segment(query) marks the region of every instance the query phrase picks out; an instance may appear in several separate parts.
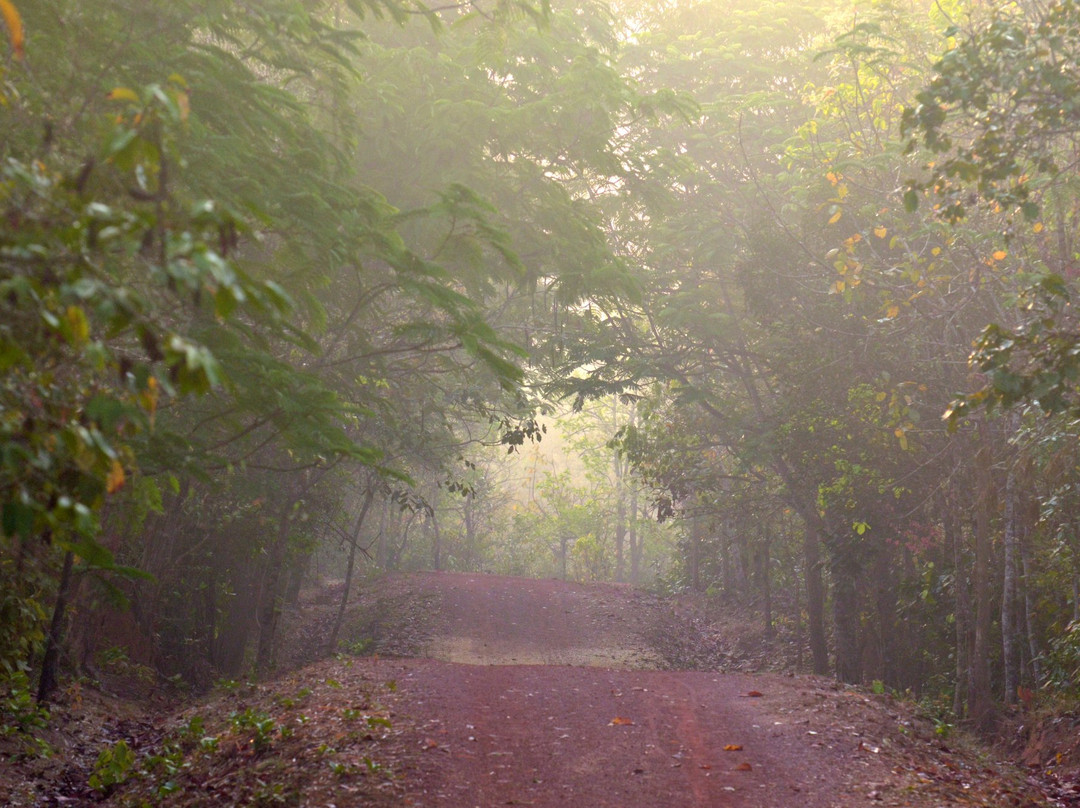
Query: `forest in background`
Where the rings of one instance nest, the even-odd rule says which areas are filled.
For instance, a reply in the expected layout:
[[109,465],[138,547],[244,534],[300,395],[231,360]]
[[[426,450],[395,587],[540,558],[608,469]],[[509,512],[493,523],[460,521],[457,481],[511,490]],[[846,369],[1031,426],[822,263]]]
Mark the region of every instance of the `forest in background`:
[[[267,0],[254,4],[193,0],[0,0],[7,40],[0,69],[0,704],[5,728],[33,723],[62,675],[84,675],[118,657],[194,682],[272,670],[286,608],[315,568],[346,579],[345,599],[361,566],[473,570],[642,582],[752,605],[805,643],[808,670],[913,693],[974,726],[987,726],[1000,706],[1080,688],[1080,333],[1075,312],[1080,208],[1080,3],[1030,0],[1000,6],[956,0],[550,3],[484,0],[431,8],[413,0]],[[557,426],[577,471],[522,474],[532,448]]]

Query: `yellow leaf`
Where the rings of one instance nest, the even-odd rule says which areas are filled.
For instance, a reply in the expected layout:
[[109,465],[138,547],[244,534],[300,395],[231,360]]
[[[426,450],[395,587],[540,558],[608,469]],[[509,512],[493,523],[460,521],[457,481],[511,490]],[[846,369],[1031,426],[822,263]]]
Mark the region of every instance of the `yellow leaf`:
[[112,465],[110,472],[107,476],[106,485],[108,494],[113,494],[122,487],[126,479],[124,470],[122,466],[118,461],[114,459]]
[[723,747],[723,751],[743,751],[743,745],[739,744],[728,744]]
[[828,224],[831,225],[837,223],[841,219],[842,215],[842,211],[838,211],[829,219]]
[[0,14],[3,18],[8,31],[9,38],[16,59],[21,60],[24,56],[25,37],[21,17],[13,3],[8,0],[0,0]]
[[934,256],[938,256],[941,252],[941,248],[937,247],[933,247],[930,253]]
[[1040,222],[1036,222],[1033,227],[1033,233],[1040,233],[1044,229],[1044,225]]
[[826,173],[826,178],[832,185],[836,185],[838,179],[835,173],[831,172]]
[[79,346],[86,342],[89,337],[89,324],[83,309],[77,306],[71,304],[66,311],[66,318],[71,338],[71,341],[74,345]]
[[999,250],[994,252],[992,256],[995,260],[999,261],[1004,260],[1007,256],[1007,252],[1003,250]]
[[158,384],[155,377],[150,376],[147,381],[146,389],[138,394],[139,404],[152,416],[155,414],[159,396],[159,391]]
[[188,94],[185,92],[177,92],[176,101],[180,114],[181,121],[187,121],[190,113],[190,103]]
[[892,319],[898,316],[900,310],[898,305],[892,305],[887,308],[886,316],[888,319]]
[[110,100],[121,100],[135,102],[139,102],[139,97],[132,89],[125,87],[116,87],[108,94],[107,98]]
[[832,286],[830,292],[834,294],[839,294],[844,292],[846,285],[844,281],[840,280],[835,282]]
[[610,723],[609,721],[609,726],[630,725],[634,724],[633,720],[629,718],[619,716],[615,716]]
[[887,228],[883,226],[878,226],[873,231],[876,236],[881,239],[885,238],[887,234]]

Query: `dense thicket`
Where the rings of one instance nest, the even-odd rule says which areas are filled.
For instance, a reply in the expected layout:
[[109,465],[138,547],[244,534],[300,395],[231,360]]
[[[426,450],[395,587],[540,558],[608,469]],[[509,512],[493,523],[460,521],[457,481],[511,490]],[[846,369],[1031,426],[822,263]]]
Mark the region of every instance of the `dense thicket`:
[[[1080,549],[1077,513],[1075,278],[1075,31],[1080,11],[1071,1],[993,11],[961,2],[695,2],[564,5],[483,2],[432,12],[412,3],[273,0],[256,4],[30,0],[2,5],[9,39],[1,92],[0,269],[0,674],[10,711],[33,681],[46,698],[63,659],[91,674],[110,649],[195,679],[273,667],[285,606],[311,575],[346,578],[343,609],[361,556],[382,568],[423,566],[660,583],[752,603],[806,647],[812,669],[919,693],[978,723],[1039,686],[1075,687],[1080,663]],[[544,436],[537,418],[562,398],[582,412],[559,418],[568,455],[585,458],[570,471],[540,468],[535,452],[509,463],[496,457]]]

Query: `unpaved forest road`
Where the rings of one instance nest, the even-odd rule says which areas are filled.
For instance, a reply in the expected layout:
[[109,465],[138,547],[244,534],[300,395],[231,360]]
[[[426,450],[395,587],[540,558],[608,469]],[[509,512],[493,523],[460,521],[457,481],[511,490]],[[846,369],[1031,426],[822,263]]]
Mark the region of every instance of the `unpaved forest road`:
[[646,670],[658,660],[642,643],[630,590],[612,586],[583,587],[550,580],[526,580],[483,575],[430,574],[412,577],[412,584],[440,595],[443,633],[430,644],[431,655],[442,659],[382,661],[396,673],[400,707],[421,734],[414,741],[424,750],[405,774],[407,806],[618,806],[622,808],[679,808],[683,806],[835,806],[875,804],[891,791],[889,766],[856,736],[836,741],[834,733],[815,730],[809,710],[798,710],[798,680],[776,676]]

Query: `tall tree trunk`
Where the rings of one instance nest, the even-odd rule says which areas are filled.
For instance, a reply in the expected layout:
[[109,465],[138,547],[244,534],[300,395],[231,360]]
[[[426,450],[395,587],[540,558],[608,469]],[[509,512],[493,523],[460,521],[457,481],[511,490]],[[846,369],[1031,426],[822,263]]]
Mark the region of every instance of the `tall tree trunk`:
[[978,496],[975,517],[975,558],[973,588],[975,607],[974,643],[971,663],[971,686],[969,694],[969,715],[978,730],[988,730],[993,720],[993,708],[989,664],[991,645],[990,635],[992,623],[990,579],[991,532],[992,528],[991,509],[994,501],[989,429],[981,420],[979,434],[981,444],[975,459],[977,492]]
[[260,676],[265,676],[273,669],[276,638],[283,608],[283,597],[282,586],[287,555],[289,531],[292,523],[293,502],[290,502],[280,516],[277,532],[272,543],[263,582],[263,588],[258,613],[258,621],[259,631],[255,663],[256,673]]
[[720,548],[720,562],[722,570],[724,594],[727,599],[735,596],[737,591],[737,585],[731,548],[734,532],[732,519],[724,518],[721,523]]
[[[1034,598],[1033,587],[1034,577],[1031,542],[1040,514],[1040,503],[1034,490],[1025,486],[1024,504],[1022,525],[1023,529],[1020,535],[1021,585],[1024,610],[1024,631],[1026,639],[1030,669],[1030,681],[1037,683],[1041,682],[1040,653],[1036,623],[1037,609]],[[1033,479],[1030,458],[1026,462],[1021,479],[1026,480]]]
[[700,568],[701,542],[701,520],[700,516],[695,515],[690,517],[690,537],[689,560],[690,586],[692,592],[701,592]]
[[432,541],[433,569],[440,572],[442,568],[441,535],[434,508],[432,508],[429,514],[430,523],[432,527]]
[[761,566],[760,573],[764,599],[764,628],[766,637],[770,638],[774,636],[773,608],[771,582],[771,537],[767,526],[763,530],[761,553]]
[[[625,472],[623,459],[617,451],[613,451],[612,461],[615,487],[616,509],[614,530],[616,566],[615,571],[615,581],[620,582],[625,581],[625,570],[624,547],[626,535],[626,509],[624,479]],[[612,415],[614,428],[618,430],[618,397],[613,397]]]
[[818,675],[825,675],[829,672],[828,652],[825,631],[825,588],[822,575],[820,520],[815,513],[813,519],[808,520],[804,518],[804,534],[803,549],[805,568],[805,585],[807,597],[807,611],[809,642],[811,653],[813,672]]
[[74,555],[70,550],[65,553],[52,617],[43,658],[37,693],[38,704],[46,702],[59,685],[59,664],[68,604],[73,594],[73,561]]
[[858,626],[859,622],[858,599],[856,584],[858,568],[850,548],[830,550],[830,569],[833,586],[833,599],[836,654],[836,675],[839,680],[846,683],[857,683],[861,681],[861,663],[858,641]]
[[466,496],[463,505],[463,519],[465,534],[465,547],[466,557],[464,561],[464,568],[471,571],[479,571],[477,568],[481,559],[481,554],[476,546],[477,538],[475,523],[476,522],[474,493],[470,491]]
[[343,591],[327,645],[327,653],[333,653],[336,649],[339,636],[349,598],[354,571],[356,554],[358,549],[362,528],[374,496],[375,490],[374,486],[368,486],[351,538]]
[[630,583],[635,586],[640,583],[640,569],[642,554],[642,538],[638,529],[638,493],[636,485],[631,485],[629,510],[630,518],[628,528],[628,539],[631,563],[630,576]]
[[970,690],[971,627],[971,610],[967,563],[963,530],[955,503],[951,500],[946,502],[942,515],[942,526],[948,556],[952,563],[953,579],[955,626],[955,679],[953,711],[957,716],[964,716]]
[[1019,625],[1016,612],[1018,589],[1018,535],[1021,529],[1020,522],[1022,510],[1017,501],[1020,494],[1016,476],[1017,472],[1015,464],[1010,464],[1005,487],[1005,516],[1003,550],[1003,583],[1001,603],[1001,620],[1004,678],[1004,701],[1011,706],[1017,702],[1020,668]]
[[376,563],[379,568],[384,570],[387,569],[389,558],[389,550],[388,527],[390,507],[391,501],[389,496],[384,496],[380,519],[380,523],[378,537],[376,547]]

